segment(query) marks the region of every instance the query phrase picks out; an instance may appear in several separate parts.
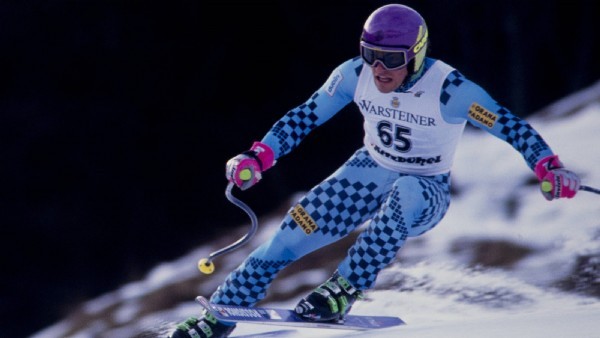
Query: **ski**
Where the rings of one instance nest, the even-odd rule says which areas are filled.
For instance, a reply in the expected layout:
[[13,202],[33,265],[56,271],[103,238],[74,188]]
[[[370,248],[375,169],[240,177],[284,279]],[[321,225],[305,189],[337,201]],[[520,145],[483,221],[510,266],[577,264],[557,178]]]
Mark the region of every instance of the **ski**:
[[289,330],[278,330],[265,332],[249,334],[245,334],[236,336],[231,336],[231,338],[255,338],[276,337],[285,337],[296,332],[296,330],[292,330],[288,329]]
[[315,322],[307,321],[298,316],[294,311],[286,309],[266,307],[249,307],[226,305],[212,304],[205,298],[199,295],[196,299],[199,304],[213,315],[219,320],[229,322],[241,322],[259,324],[289,326],[315,328],[325,328],[351,330],[365,330],[386,328],[406,324],[403,320],[397,317],[389,316],[353,315],[347,315],[342,322]]

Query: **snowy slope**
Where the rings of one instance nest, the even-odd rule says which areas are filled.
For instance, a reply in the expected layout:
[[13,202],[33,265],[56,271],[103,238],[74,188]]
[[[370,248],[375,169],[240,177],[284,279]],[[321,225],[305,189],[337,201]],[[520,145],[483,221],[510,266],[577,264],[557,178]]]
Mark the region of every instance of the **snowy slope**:
[[[572,200],[546,201],[541,195],[531,172],[517,153],[508,145],[485,133],[468,129],[459,146],[453,172],[454,198],[447,216],[437,228],[419,238],[410,240],[399,254],[397,261],[380,275],[375,290],[368,293],[367,299],[356,304],[352,312],[401,316],[409,325],[375,332],[360,332],[317,329],[302,329],[285,337],[402,337],[406,338],[471,337],[570,337],[585,338],[600,337],[600,195],[582,192]],[[79,310],[62,321],[36,334],[34,338],[69,337],[164,337],[177,321],[198,313],[199,307],[193,301],[192,294],[209,295],[231,270],[278,225],[281,213],[261,218],[260,230],[250,245],[217,261],[217,271],[209,277],[200,275],[196,268],[196,261],[238,237],[247,225],[241,227],[240,232],[217,243],[201,247],[176,261],[162,263],[150,272],[145,280],[130,284],[82,305]],[[600,188],[600,100],[599,84],[585,91],[546,109],[551,113],[537,115],[529,120],[570,169],[580,174],[584,184]],[[272,292],[283,296],[267,300],[265,304],[291,308],[299,298],[298,286],[312,287],[325,279],[331,271],[314,261],[312,266],[304,265],[292,274],[282,276]],[[233,336],[276,330],[283,327],[240,324]],[[178,299],[184,291],[191,293],[175,304],[164,300]]]

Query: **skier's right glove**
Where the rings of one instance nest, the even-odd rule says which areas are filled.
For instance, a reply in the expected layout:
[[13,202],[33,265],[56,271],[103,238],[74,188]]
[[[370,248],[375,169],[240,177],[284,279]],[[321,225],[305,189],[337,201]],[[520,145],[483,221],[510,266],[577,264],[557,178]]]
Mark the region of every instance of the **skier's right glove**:
[[275,164],[274,151],[266,144],[259,142],[255,142],[250,149],[230,159],[226,164],[226,177],[228,181],[232,182],[241,189],[245,190],[256,184],[262,177],[262,173],[273,166]]
[[557,155],[552,155],[542,159],[536,164],[535,171],[536,174],[541,183],[541,190],[544,197],[550,201],[559,198],[573,198],[579,189],[580,185],[580,178],[574,173],[565,169],[563,165],[559,160]]

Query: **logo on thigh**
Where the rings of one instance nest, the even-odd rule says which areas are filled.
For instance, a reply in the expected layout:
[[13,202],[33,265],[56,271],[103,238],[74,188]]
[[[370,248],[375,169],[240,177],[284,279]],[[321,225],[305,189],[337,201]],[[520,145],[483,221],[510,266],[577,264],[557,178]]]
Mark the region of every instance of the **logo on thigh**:
[[310,235],[319,228],[316,223],[313,219],[300,204],[295,205],[289,212],[289,213],[292,218],[302,229],[306,235]]

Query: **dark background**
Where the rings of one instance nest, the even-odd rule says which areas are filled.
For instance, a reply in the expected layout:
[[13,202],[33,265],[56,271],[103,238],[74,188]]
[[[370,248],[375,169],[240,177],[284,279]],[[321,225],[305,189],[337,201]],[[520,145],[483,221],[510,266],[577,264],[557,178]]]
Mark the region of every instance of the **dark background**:
[[[113,289],[121,284],[141,278],[155,264],[176,258],[234,225],[248,222],[247,216],[225,199],[224,162],[260,139],[280,115],[308,99],[338,64],[356,55],[362,25],[371,11],[388,2],[378,1],[309,2],[303,1],[20,1],[0,1],[0,80],[1,198],[0,202],[1,256],[0,337],[26,336],[58,320],[77,303]],[[444,1],[404,1],[427,19],[431,41],[430,56],[442,59],[488,90],[498,100],[523,118],[550,103],[599,80],[599,6],[596,1]],[[251,190],[235,193],[259,214],[272,210],[294,191],[306,190],[337,168],[362,142],[361,115],[351,105],[303,143],[292,156],[285,157]]]

